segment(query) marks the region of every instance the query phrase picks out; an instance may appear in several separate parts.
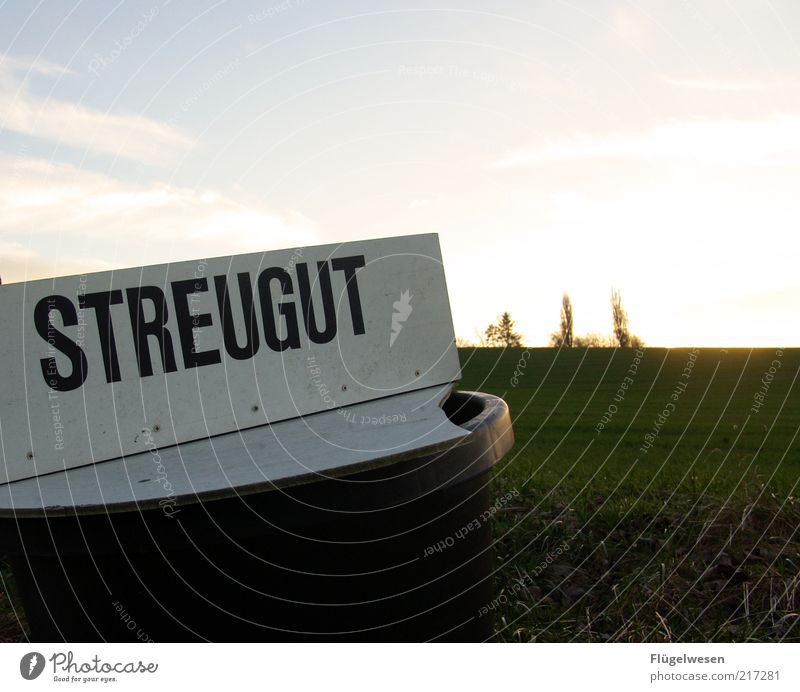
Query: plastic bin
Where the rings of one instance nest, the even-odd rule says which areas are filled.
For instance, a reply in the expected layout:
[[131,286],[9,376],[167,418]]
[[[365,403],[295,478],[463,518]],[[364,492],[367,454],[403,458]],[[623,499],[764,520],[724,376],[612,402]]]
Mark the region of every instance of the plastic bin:
[[[507,405],[499,398],[482,393],[453,392],[441,407],[447,424],[458,426],[464,434],[444,444],[428,445],[425,437],[401,454],[386,454],[334,477],[303,473],[282,483],[234,486],[209,492],[181,492],[170,512],[150,500],[49,506],[41,485],[42,507],[35,508],[36,479],[8,484],[0,489],[0,550],[9,556],[33,641],[482,641],[493,636],[492,616],[479,617],[479,610],[494,598],[491,530],[484,514],[490,504],[489,471],[514,442]],[[69,486],[77,468],[52,481]]]

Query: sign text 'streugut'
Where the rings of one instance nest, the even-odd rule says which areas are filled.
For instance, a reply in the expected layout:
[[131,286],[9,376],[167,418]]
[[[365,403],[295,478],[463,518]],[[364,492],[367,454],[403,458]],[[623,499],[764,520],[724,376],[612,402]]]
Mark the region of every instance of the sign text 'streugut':
[[[127,367],[137,371],[140,378],[153,375],[153,357],[160,357],[163,372],[176,372],[179,368],[176,341],[185,369],[220,364],[222,360],[220,349],[196,350],[196,330],[215,327],[222,330],[225,351],[233,359],[246,360],[254,357],[262,347],[277,352],[302,348],[301,328],[311,343],[326,344],[337,336],[337,320],[331,273],[341,272],[346,286],[353,336],[363,335],[365,331],[357,271],[365,265],[364,255],[356,255],[317,262],[316,277],[312,279],[307,263],[296,263],[291,271],[280,267],[267,267],[254,277],[248,272],[239,272],[235,278],[240,300],[232,300],[228,275],[213,275],[211,282],[205,277],[172,281],[166,293],[160,286],[146,285],[77,295],[75,300],[65,295],[50,295],[39,300],[34,309],[34,322],[38,335],[70,360],[71,370],[59,368],[54,356],[40,359],[41,371],[46,383],[56,391],[69,391],[82,387],[91,367],[81,345],[64,334],[55,325],[56,314],[64,327],[78,324],[78,310],[94,311],[106,382],[120,382]],[[127,304],[127,313],[134,339],[135,363],[120,363],[114,326],[115,316],[113,306]],[[210,312],[193,314],[189,296],[213,290],[216,297],[217,313],[216,321]],[[317,314],[312,296],[315,291],[321,295],[322,315]],[[245,338],[241,343],[237,338],[235,325],[241,323]],[[293,298],[299,298],[300,309]]]

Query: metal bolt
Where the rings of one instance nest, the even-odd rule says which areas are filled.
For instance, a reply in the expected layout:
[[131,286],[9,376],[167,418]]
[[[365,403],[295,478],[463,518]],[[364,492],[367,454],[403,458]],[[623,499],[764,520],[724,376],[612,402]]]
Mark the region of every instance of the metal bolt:
[[347,391],[347,385],[342,385],[342,388],[341,388],[343,392],[346,391]]
[[156,424],[152,427],[153,432],[159,432],[160,430],[160,425]]

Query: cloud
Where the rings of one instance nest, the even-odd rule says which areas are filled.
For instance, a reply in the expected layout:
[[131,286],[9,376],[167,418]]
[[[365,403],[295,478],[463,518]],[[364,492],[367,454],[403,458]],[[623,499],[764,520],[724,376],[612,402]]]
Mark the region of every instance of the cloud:
[[77,73],[64,66],[39,58],[23,58],[0,54],[0,71],[7,73],[24,72],[29,75],[34,74],[45,76],[61,76],[68,75],[75,76]]
[[5,283],[43,278],[61,275],[67,275],[106,270],[114,268],[110,263],[101,260],[63,255],[56,260],[48,258],[19,242],[0,242],[0,280]]
[[51,98],[43,98],[32,93],[29,87],[29,74],[51,77],[73,74],[66,68],[43,60],[32,62],[0,55],[0,131],[7,130],[30,136],[58,142],[65,146],[97,152],[153,165],[165,165],[176,160],[192,146],[192,140],[174,127],[140,115],[105,113],[85,106]]
[[0,246],[0,273],[5,283],[81,272],[223,255],[313,244],[319,238],[314,224],[297,212],[280,213],[258,205],[246,204],[217,191],[160,184],[132,184],[69,165],[21,158],[0,157],[0,236],[6,240]]
[[494,167],[501,169],[550,163],[613,158],[619,159],[646,158],[682,159],[696,163],[778,163],[793,162],[800,157],[800,118],[783,116],[758,121],[724,120],[668,123],[640,133],[619,133],[602,135],[582,134],[511,152],[493,163]]

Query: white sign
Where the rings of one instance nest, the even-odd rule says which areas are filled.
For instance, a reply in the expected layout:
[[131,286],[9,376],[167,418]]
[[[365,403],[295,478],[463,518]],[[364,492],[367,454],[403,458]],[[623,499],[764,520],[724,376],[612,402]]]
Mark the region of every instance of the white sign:
[[182,262],[0,286],[0,451],[0,483],[80,466],[166,446],[284,420],[457,380],[460,373],[437,235],[419,235]]

